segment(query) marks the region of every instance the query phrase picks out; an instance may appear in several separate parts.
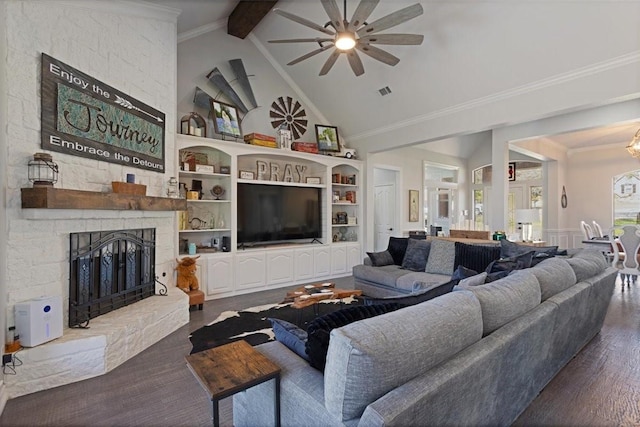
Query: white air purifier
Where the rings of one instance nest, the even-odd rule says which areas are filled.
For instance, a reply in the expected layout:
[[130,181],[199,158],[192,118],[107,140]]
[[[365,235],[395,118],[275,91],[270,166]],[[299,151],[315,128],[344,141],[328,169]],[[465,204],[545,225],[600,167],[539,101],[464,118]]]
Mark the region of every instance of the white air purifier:
[[15,320],[16,332],[19,336],[21,345],[25,347],[34,347],[62,336],[63,328],[62,301],[61,296],[54,296],[50,297],[43,297],[15,304]]

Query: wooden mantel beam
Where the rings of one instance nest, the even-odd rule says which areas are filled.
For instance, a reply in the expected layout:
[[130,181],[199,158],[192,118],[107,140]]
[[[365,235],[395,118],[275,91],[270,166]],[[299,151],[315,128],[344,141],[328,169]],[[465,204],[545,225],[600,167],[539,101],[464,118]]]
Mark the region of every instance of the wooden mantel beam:
[[237,5],[228,18],[228,34],[244,39],[259,23],[270,10],[274,7],[278,0],[240,0]]

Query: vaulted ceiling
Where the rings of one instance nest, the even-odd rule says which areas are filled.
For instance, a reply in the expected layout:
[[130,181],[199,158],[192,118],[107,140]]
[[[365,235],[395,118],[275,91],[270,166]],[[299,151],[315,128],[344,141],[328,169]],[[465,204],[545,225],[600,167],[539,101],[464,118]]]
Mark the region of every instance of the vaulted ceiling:
[[[460,39],[469,46],[475,46],[474,38],[483,36],[486,44],[499,43],[504,34],[474,34],[474,15],[466,13],[465,2],[459,7],[445,9],[442,2],[423,2],[425,14],[384,32],[425,34],[425,40],[421,46],[380,46],[401,59],[397,66],[392,67],[360,54],[366,74],[355,77],[343,54],[326,76],[317,76],[329,54],[329,50],[293,66],[286,66],[288,62],[317,48],[313,43],[280,45],[267,43],[267,40],[323,36],[323,34],[269,12],[252,33],[253,41],[261,44],[312,102],[334,123],[340,122],[341,133],[351,137],[365,134],[377,126],[411,120],[443,106],[430,105],[430,93],[437,93],[441,85],[431,77],[446,78],[447,74],[438,69],[434,59],[450,48],[453,38]],[[178,35],[227,19],[236,6],[238,0],[151,0],[183,11],[178,18]],[[545,142],[571,150],[610,144],[621,144],[630,140],[640,125],[640,120],[560,135],[544,136]],[[279,0],[277,7],[322,25],[329,20],[319,0]],[[468,157],[475,149],[474,144],[460,145],[460,138],[450,138],[421,145],[429,150],[460,157]],[[382,0],[371,15],[370,21],[415,3],[417,0]],[[469,84],[463,81],[459,93],[450,92],[453,100],[476,90],[482,83]],[[470,50],[468,58],[461,58],[460,67],[469,66],[469,74],[473,74],[474,55],[478,53]],[[530,23],[520,22],[517,27],[521,31],[533,31],[539,23],[534,16]],[[332,115],[336,104],[340,104],[340,111],[349,111],[349,121]],[[360,0],[348,0],[347,5],[347,17],[351,15]],[[391,94],[382,97],[378,90],[387,87],[391,89]],[[495,49],[511,49],[506,42]],[[540,76],[521,76],[523,81]],[[515,75],[513,85],[522,84]],[[343,8],[343,1],[338,0],[339,8]],[[472,95],[479,97],[484,95],[479,92]]]

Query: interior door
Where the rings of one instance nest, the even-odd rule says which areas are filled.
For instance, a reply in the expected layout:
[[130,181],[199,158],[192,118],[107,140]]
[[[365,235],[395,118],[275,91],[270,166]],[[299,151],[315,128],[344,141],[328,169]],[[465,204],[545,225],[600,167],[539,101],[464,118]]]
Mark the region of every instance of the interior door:
[[394,233],[396,209],[396,188],[395,184],[389,183],[374,186],[374,249],[376,252],[385,250],[387,248],[389,239]]

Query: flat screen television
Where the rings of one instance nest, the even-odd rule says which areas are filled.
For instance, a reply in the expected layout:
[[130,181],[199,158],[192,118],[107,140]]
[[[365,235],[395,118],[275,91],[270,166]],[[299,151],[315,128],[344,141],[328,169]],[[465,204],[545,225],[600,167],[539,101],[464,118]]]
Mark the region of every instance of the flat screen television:
[[291,241],[295,240],[320,238],[322,234],[321,223],[321,200],[322,195],[321,188],[238,183],[237,190],[237,238],[239,244],[244,244]]

